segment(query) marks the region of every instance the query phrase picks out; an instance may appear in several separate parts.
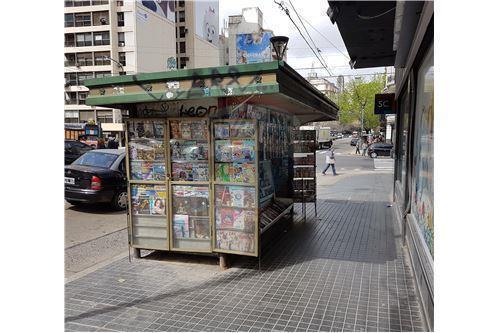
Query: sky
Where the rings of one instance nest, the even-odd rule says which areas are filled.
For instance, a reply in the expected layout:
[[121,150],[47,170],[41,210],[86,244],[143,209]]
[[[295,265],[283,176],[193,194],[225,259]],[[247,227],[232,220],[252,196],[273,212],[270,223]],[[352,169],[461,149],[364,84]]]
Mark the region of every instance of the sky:
[[[306,38],[308,38],[289,1],[291,1],[296,10],[305,21],[303,22],[316,45],[320,50],[330,69],[331,75],[358,75],[383,72],[384,68],[350,70],[348,54],[337,27],[332,24],[327,14],[328,4],[327,0],[284,0],[284,4],[288,8],[292,18],[299,27]],[[325,69],[321,69],[320,63],[287,16],[273,0],[219,0],[219,15],[220,27],[223,27],[223,20],[228,20],[228,15],[241,15],[241,9],[247,7],[259,7],[263,13],[263,28],[273,30],[275,35],[284,35],[290,38],[288,45],[287,63],[295,69],[302,75],[306,77],[310,69],[301,70],[301,68],[310,68],[314,66],[319,77],[328,75]],[[315,29],[322,33],[318,34],[307,22],[313,24]],[[335,82],[336,77],[329,80]]]

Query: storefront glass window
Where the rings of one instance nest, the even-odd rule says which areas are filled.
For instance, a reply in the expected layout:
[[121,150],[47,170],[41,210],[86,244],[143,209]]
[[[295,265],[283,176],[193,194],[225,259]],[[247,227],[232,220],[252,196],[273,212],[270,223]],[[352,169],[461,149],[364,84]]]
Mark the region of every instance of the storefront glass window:
[[433,219],[433,125],[434,115],[433,111],[434,83],[433,50],[432,45],[419,70],[417,82],[415,138],[414,149],[415,153],[414,162],[415,177],[413,182],[412,191],[412,213],[415,217],[430,254],[434,256],[433,247],[434,230]]

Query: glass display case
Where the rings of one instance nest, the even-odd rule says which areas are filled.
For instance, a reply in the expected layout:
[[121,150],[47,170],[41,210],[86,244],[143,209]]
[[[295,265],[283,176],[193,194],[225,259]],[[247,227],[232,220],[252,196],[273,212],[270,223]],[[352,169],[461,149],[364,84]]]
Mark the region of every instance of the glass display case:
[[127,138],[128,148],[127,155],[129,187],[128,192],[130,200],[129,210],[130,218],[129,224],[131,246],[153,249],[165,250],[169,248],[168,244],[167,201],[168,193],[166,183],[167,179],[165,166],[166,161],[165,144],[165,120],[147,120],[135,119],[127,121]]
[[171,194],[172,204],[171,227],[172,239],[171,246],[172,250],[199,252],[211,252],[211,238],[210,185],[210,145],[208,119],[197,119],[188,118],[184,119],[169,119],[169,149]]
[[215,227],[214,250],[218,252],[242,254],[258,256],[258,225],[257,180],[258,176],[257,167],[257,129],[256,122],[252,120],[215,120],[213,124],[215,179],[214,183],[215,201]]

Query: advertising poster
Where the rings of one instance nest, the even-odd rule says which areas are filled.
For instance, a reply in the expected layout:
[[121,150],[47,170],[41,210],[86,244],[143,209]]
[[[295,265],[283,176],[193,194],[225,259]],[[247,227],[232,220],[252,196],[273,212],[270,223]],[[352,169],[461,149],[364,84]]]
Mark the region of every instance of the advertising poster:
[[[171,0],[170,1],[164,0],[142,0],[140,3],[145,7],[155,13],[167,19],[172,22],[175,22],[175,1]],[[143,18],[142,16],[143,20],[147,20],[147,16]]]
[[270,39],[272,36],[271,32],[259,32],[261,33],[241,34],[236,34],[236,64],[242,64],[267,62],[272,60],[271,48]]
[[204,40],[209,42],[215,45],[218,45],[219,21],[219,6],[218,1],[196,1],[194,5],[196,24],[195,34]]

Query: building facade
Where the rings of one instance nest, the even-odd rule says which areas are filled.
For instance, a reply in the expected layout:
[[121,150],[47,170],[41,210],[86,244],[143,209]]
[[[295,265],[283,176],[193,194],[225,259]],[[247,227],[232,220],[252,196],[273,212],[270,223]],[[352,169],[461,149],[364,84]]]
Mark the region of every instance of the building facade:
[[[407,248],[426,322],[430,331],[434,328],[434,202],[433,198],[434,170],[434,20],[434,3],[430,1],[375,1],[365,2],[329,1],[328,15],[333,24],[337,25],[350,56],[350,62],[353,68],[363,68],[387,66],[395,66],[395,81],[394,90],[396,101],[395,132],[391,134],[395,144],[394,198],[396,218],[405,244]],[[367,21],[364,17],[375,17]]]
[[321,77],[318,77],[318,76],[317,72],[313,69],[308,73],[307,80],[310,83],[320,91],[330,98],[333,99],[335,94],[339,93],[339,88],[332,82],[331,82],[325,78]]
[[219,5],[218,1],[175,1],[175,7],[177,68],[182,69],[187,69],[216,66],[219,66]]

